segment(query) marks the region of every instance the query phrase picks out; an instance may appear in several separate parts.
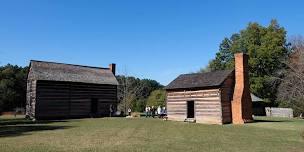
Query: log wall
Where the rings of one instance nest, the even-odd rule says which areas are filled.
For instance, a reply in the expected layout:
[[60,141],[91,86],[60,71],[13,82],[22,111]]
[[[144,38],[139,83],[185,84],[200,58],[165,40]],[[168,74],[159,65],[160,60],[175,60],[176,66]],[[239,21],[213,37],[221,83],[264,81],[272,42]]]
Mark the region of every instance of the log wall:
[[184,121],[187,117],[187,101],[194,101],[195,103],[195,116],[196,122],[201,123],[222,124],[222,107],[221,102],[220,89],[210,89],[208,90],[187,90],[173,91],[167,90],[167,110],[168,118],[169,120]]
[[234,73],[231,73],[224,82],[221,88],[221,95],[222,111],[223,123],[230,123],[232,122],[231,105],[231,101],[233,100],[234,84],[235,84]]
[[36,117],[35,116],[35,111],[36,95],[36,83],[37,81],[29,79],[27,82],[27,86],[26,99],[27,97],[26,102],[27,102],[26,107],[26,116],[32,118]]
[[98,100],[98,110],[97,116],[108,116],[110,111],[110,105],[116,106],[117,102],[117,86],[113,85],[85,84],[87,83],[62,82],[48,81],[38,81],[36,90],[37,96],[36,100],[37,100],[36,104],[35,117],[39,119],[52,118],[66,118],[91,117],[91,100]]

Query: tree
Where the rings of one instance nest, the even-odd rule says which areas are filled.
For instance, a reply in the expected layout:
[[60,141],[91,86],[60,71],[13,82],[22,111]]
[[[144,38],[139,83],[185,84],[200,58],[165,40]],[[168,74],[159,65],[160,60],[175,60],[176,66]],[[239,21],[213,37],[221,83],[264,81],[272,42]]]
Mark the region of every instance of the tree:
[[219,50],[214,59],[210,61],[208,67],[204,69],[210,69],[211,71],[229,69],[234,69],[234,54],[241,52],[247,53],[249,56],[250,90],[255,94],[267,100],[272,101],[276,100],[276,88],[278,84],[276,80],[271,78],[274,76],[277,70],[283,68],[282,60],[283,60],[288,56],[289,52],[289,44],[286,43],[286,32],[284,28],[279,26],[276,20],[272,20],[269,26],[265,27],[260,25],[257,23],[249,23],[247,27],[238,33],[234,34],[229,38],[224,38],[219,47]]
[[126,113],[127,109],[130,107],[132,107],[132,101],[135,100],[135,94],[131,92],[133,91],[130,89],[134,88],[136,81],[137,80],[133,77],[120,76],[116,76],[117,79],[119,83],[118,90],[118,102],[119,102],[118,106],[118,110],[122,111]]
[[147,99],[152,91],[163,88],[161,84],[154,80],[145,79],[141,79],[130,76],[130,77],[119,75],[121,76],[117,76],[117,79],[120,85],[119,84],[118,91],[118,96],[119,102],[118,109],[125,112],[127,110],[126,109],[130,108],[134,111],[138,111],[139,112],[143,111],[145,106],[146,106]]
[[10,111],[17,107],[25,107],[26,97],[26,81],[28,68],[26,67],[12,66],[14,65],[7,64],[7,65],[0,67],[0,110],[9,111]]
[[299,115],[304,113],[304,41],[303,37],[298,37],[292,40],[292,53],[289,57],[284,63],[286,64],[286,68],[280,71],[281,78],[279,77],[281,81],[281,82],[278,88],[278,96],[279,106],[284,107],[291,107],[294,111],[295,115],[299,116]]
[[161,107],[165,106],[165,98],[166,100],[165,91],[163,90],[154,90],[148,98],[147,101],[147,105],[152,106],[163,106]]

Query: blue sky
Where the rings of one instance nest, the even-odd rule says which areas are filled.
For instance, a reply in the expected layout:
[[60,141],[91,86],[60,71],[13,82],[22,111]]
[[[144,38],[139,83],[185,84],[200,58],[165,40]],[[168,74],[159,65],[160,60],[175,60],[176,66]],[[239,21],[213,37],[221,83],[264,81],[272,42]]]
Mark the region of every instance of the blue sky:
[[288,37],[298,35],[304,35],[304,1],[298,0],[287,1],[275,0],[256,0],[252,1],[236,0],[213,0],[208,1],[182,0],[101,0],[97,1],[91,0],[39,0],[35,1],[29,0],[0,0],[0,66],[9,63],[23,66],[28,65],[30,59],[50,61],[104,67],[113,62],[117,64],[118,74],[125,74],[143,78],[154,79],[165,85],[175,78],[178,74],[193,72],[207,65],[210,59],[214,58],[215,54],[222,39],[244,28],[251,21],[266,25],[273,19],[277,19],[280,25],[286,28],[288,32]]

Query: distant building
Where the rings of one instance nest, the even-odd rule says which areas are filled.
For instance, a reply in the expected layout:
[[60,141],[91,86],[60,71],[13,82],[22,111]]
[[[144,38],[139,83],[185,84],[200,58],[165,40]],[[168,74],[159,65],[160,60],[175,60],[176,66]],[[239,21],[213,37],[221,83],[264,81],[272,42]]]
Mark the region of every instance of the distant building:
[[264,101],[264,100],[251,93],[252,102],[253,106],[253,115],[256,116],[266,116],[266,114],[265,107],[270,106],[265,102]]
[[292,118],[294,117],[293,113],[293,109],[291,108],[283,108],[271,107],[267,107],[265,108],[266,112],[266,116],[269,117],[279,117]]
[[68,64],[56,63],[52,62],[36,61],[32,60],[29,66],[29,70],[27,82],[27,94],[26,113],[27,117],[39,119],[70,118],[92,117],[107,116],[110,114],[110,106],[115,107],[117,104],[117,87],[118,83],[115,77],[115,64],[110,64],[110,68],[101,68]]
[[167,99],[167,114],[169,120],[184,121],[192,121],[200,123],[223,124],[228,123],[241,124],[252,121],[252,102],[249,89],[248,57],[248,55],[241,53],[235,54],[235,70],[228,70],[194,74],[185,74],[178,77],[167,86],[166,85]]
[[251,96],[252,102],[263,102],[264,100],[251,93]]

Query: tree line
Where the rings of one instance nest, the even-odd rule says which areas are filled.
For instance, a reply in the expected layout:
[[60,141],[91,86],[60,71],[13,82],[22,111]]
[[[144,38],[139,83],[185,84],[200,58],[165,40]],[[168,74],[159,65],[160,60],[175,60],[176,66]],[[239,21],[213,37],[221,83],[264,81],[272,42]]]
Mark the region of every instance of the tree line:
[[216,54],[215,58],[210,61],[207,67],[201,69],[200,72],[204,72],[229,69],[234,69],[234,54],[241,52],[245,53],[249,55],[249,64],[250,86],[251,92],[262,98],[272,106],[288,107],[292,107],[297,115],[304,112],[304,98],[303,94],[304,89],[303,52],[304,41],[300,38],[288,41],[287,43],[287,32],[284,28],[280,26],[276,20],[272,20],[268,26],[263,26],[255,22],[249,23],[247,27],[239,32],[231,35],[229,38],[224,38],[220,44],[218,52]]
[[11,111],[15,108],[25,107],[26,99],[26,82],[28,70],[28,67],[21,67],[16,65],[6,64],[8,65],[0,66],[0,112],[3,111]]

